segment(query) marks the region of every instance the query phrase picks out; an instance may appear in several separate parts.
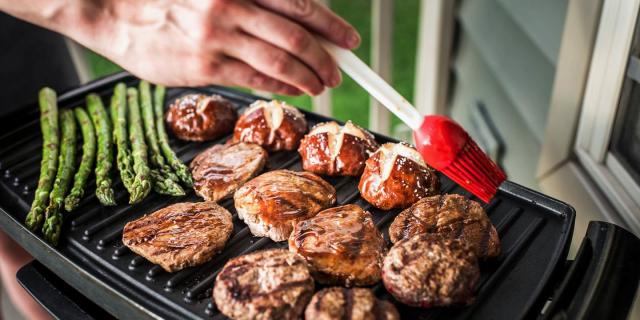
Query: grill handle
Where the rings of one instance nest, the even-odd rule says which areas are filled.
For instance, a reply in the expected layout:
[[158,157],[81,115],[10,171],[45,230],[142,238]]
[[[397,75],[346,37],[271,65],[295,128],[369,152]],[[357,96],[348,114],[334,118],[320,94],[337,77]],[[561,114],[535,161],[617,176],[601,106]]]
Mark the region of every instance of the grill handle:
[[543,309],[539,319],[626,319],[637,289],[640,275],[640,239],[626,230],[613,224],[599,221],[591,221],[576,258],[570,265],[566,274],[547,307]]

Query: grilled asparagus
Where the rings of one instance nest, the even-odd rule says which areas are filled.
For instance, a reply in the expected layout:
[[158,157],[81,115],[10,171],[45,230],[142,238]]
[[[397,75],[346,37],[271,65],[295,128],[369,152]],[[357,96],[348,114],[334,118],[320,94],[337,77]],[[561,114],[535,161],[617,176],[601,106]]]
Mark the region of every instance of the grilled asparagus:
[[149,156],[151,164],[155,167],[153,179],[154,181],[154,190],[159,193],[177,196],[184,195],[184,191],[178,183],[180,180],[169,165],[167,165],[164,158],[161,153],[154,121],[154,112],[152,104],[151,92],[149,83],[143,80],[139,86],[141,105],[141,110],[143,121],[146,140],[149,150]]
[[181,196],[185,195],[184,189],[175,181],[162,175],[157,169],[151,169],[150,172],[150,176],[153,181],[153,190],[157,193],[166,195],[177,196]]
[[169,142],[164,123],[164,102],[166,90],[164,86],[157,85],[154,92],[154,105],[155,121],[158,137],[160,147],[167,161],[183,183],[190,187],[193,185],[193,178],[188,168],[176,155],[170,147]]
[[25,222],[26,226],[33,231],[39,230],[42,225],[44,218],[45,207],[47,204],[58,164],[58,157],[59,135],[58,120],[57,99],[55,91],[49,88],[42,88],[39,93],[40,124],[43,137],[42,157],[40,173],[38,184],[33,201]]
[[132,147],[133,167],[135,174],[129,203],[133,204],[138,202],[145,198],[149,193],[152,186],[151,184],[150,169],[148,165],[147,148],[144,138],[143,129],[141,123],[140,110],[138,100],[138,91],[134,88],[127,88],[128,102],[128,106],[129,136]]
[[127,191],[131,194],[135,175],[133,168],[133,160],[130,149],[127,131],[127,115],[128,111],[126,85],[123,83],[118,83],[115,87],[113,95],[111,99],[111,106],[112,119],[115,118],[114,125],[114,137],[117,148],[117,153],[116,160],[121,179]]
[[108,116],[101,99],[97,94],[89,94],[87,97],[87,107],[94,126],[96,131],[98,145],[97,150],[97,158],[95,171],[96,175],[96,196],[101,203],[106,206],[111,206],[116,204],[110,176],[113,159],[112,134]]
[[94,128],[90,118],[84,108],[76,108],[74,112],[81,129],[83,139],[82,154],[81,161],[77,171],[74,177],[74,183],[71,190],[65,199],[65,210],[69,212],[74,210],[77,207],[85,192],[85,185],[92,170],[95,162],[96,150],[96,141]]
[[75,169],[76,155],[76,124],[73,111],[67,109],[60,113],[62,136],[59,159],[59,164],[53,188],[51,192],[49,205],[46,210],[46,218],[42,230],[45,240],[54,245],[57,245],[59,238],[63,219],[61,210],[64,202],[64,198],[68,190]]

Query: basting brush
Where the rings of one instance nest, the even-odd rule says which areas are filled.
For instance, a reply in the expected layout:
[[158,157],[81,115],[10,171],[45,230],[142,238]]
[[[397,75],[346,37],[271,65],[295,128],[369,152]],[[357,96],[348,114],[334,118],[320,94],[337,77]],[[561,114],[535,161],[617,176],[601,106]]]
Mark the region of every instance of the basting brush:
[[354,54],[350,51],[319,38],[320,42],[336,61],[340,68],[359,84],[383,105],[397,116],[412,129],[416,147],[427,164],[438,170],[467,190],[485,202],[489,202],[496,193],[500,184],[506,179],[506,175],[477,145],[463,128],[454,121],[444,116],[438,115],[422,116],[412,105]]

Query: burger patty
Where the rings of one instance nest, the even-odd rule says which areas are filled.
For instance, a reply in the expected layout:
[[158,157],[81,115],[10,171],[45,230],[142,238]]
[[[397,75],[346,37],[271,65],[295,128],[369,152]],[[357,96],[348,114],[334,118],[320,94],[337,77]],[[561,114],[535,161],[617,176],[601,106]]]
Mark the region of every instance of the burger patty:
[[342,319],[361,320],[398,320],[400,317],[398,312],[394,305],[384,300],[377,299],[370,289],[362,288],[354,288],[350,289],[337,287],[331,287],[318,291],[313,297],[305,311],[305,319],[324,320]]
[[233,194],[240,186],[253,177],[262,170],[266,162],[268,155],[266,151],[261,147],[254,144],[241,142],[230,144],[221,144],[215,145],[207,149],[194,158],[190,165],[192,174],[194,179],[194,189],[197,194],[207,201],[217,201],[225,198]]
[[435,234],[447,239],[460,239],[472,247],[478,257],[494,257],[500,254],[500,240],[496,230],[481,205],[460,195],[449,194],[447,195],[438,195],[421,199],[409,208],[401,212],[394,220],[389,229],[390,239],[392,243],[409,238],[416,234],[427,233]]
[[177,203],[125,224],[122,242],[134,252],[144,257],[151,262],[159,265],[168,272],[178,271],[184,268],[201,264],[209,260],[222,249],[232,233],[233,228],[231,215],[227,210],[213,202],[201,202],[197,203]]
[[480,275],[477,259],[472,249],[463,242],[459,240],[444,239],[430,234],[418,234],[408,239],[397,242],[390,250],[384,260],[382,277],[385,288],[399,301],[410,306],[426,307],[470,304],[473,300],[475,287]]
[[351,204],[327,209],[308,219],[297,223],[289,239],[289,250],[302,256],[308,263],[314,277],[319,283],[327,284],[354,285],[358,286],[374,284],[380,280],[382,263],[386,249],[385,242],[380,232],[373,223],[372,215],[357,205]]
[[229,260],[217,276],[213,291],[213,298],[219,310],[225,315],[233,319],[298,319],[302,314],[314,291],[314,281],[304,260],[283,249],[272,249],[252,253]]
[[336,199],[336,192],[333,186],[316,175],[308,172],[296,172],[288,170],[275,170],[261,175],[246,183],[234,193],[234,203],[239,217],[247,224],[254,235],[268,237],[275,241],[282,241],[287,240],[297,222],[314,216],[320,211],[334,204]]

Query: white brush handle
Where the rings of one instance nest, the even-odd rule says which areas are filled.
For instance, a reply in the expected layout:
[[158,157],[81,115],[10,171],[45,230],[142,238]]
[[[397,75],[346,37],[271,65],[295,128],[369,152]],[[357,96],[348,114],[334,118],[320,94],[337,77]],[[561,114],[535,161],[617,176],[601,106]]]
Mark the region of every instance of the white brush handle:
[[352,52],[337,46],[323,39],[318,38],[323,47],[332,55],[338,66],[370,94],[389,110],[397,116],[414,131],[420,128],[423,118],[417,110],[382,78],[372,70]]

